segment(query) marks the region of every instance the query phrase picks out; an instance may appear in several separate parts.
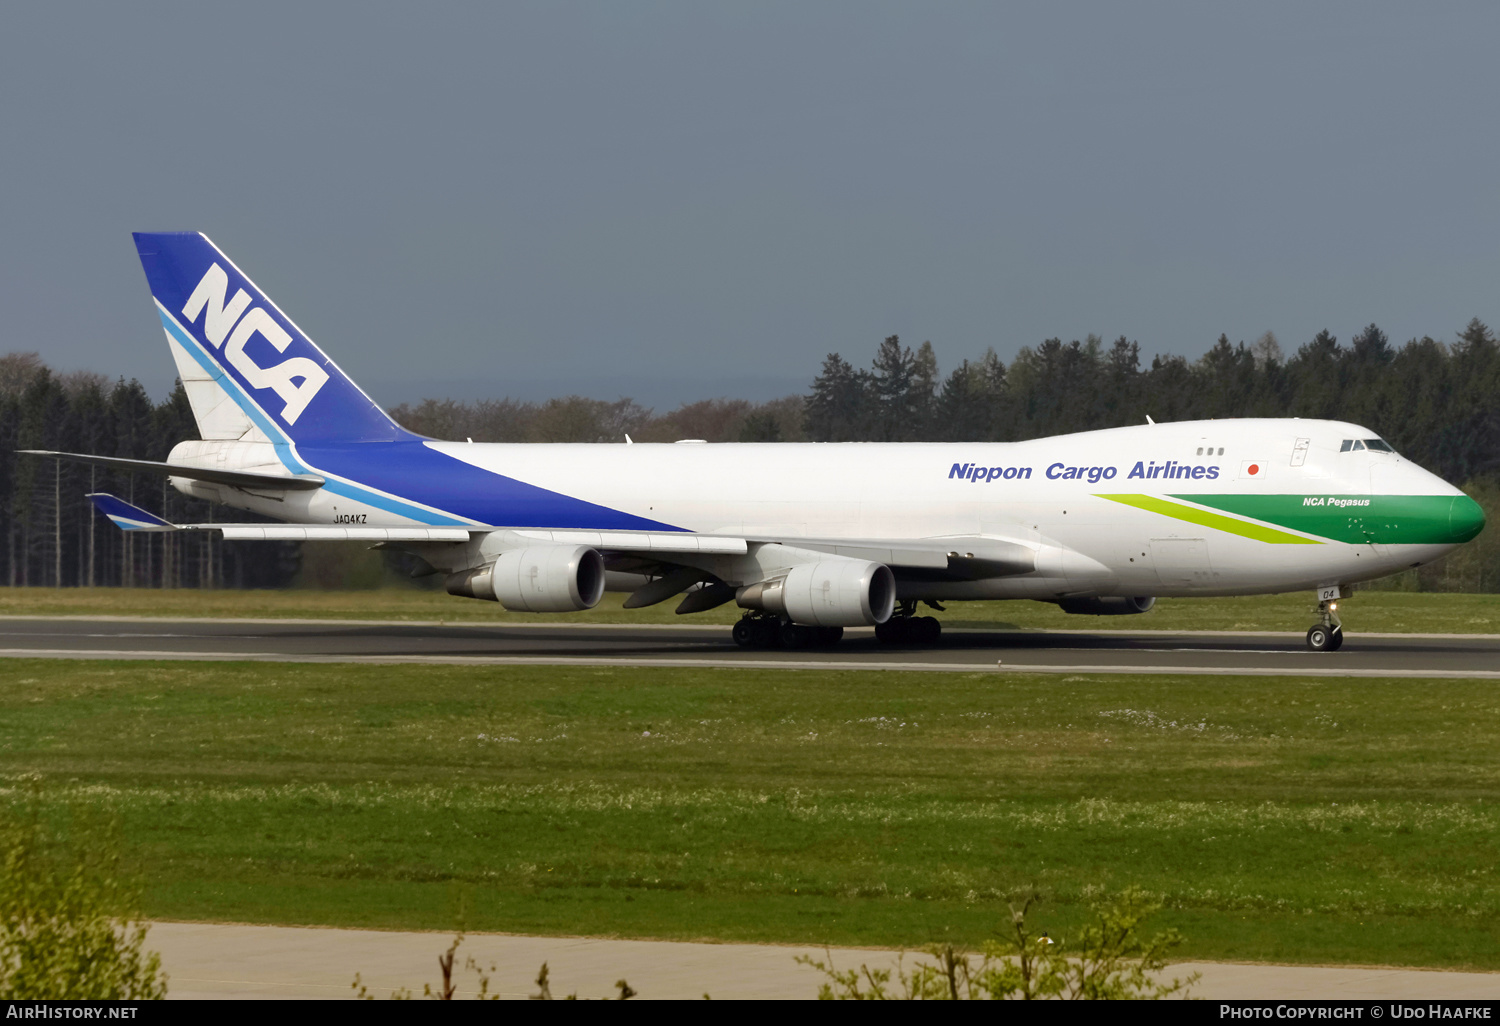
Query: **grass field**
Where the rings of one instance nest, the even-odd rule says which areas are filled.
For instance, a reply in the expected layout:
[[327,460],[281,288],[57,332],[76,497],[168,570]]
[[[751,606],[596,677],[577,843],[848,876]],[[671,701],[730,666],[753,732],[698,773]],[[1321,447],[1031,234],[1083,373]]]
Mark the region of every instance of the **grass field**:
[[[538,621],[612,623],[732,623],[742,612],[731,604],[709,612],[681,617],[674,615],[675,601],[637,610],[624,610],[622,594],[608,594],[594,610],[572,614],[521,614],[508,612],[498,605],[415,588],[356,591],[279,590],[275,591],[0,588],[0,615],[143,615],[167,617],[230,617],[423,620],[462,622]],[[1162,599],[1150,613],[1133,616],[1070,616],[1051,604],[1029,601],[953,603],[938,617],[950,626],[1009,629],[1134,630],[1304,630],[1314,622],[1315,601],[1310,593],[1236,598]],[[1500,633],[1500,595],[1444,594],[1361,591],[1340,605],[1349,632]]]
[[24,802],[34,773],[51,814],[82,808],[117,817],[149,880],[148,913],[159,918],[449,929],[462,902],[471,930],[911,946],[948,938],[975,943],[1003,926],[1006,896],[1036,884],[1050,896],[1036,921],[1065,938],[1091,888],[1138,883],[1165,896],[1164,922],[1185,932],[1187,957],[1500,968],[1500,694],[1490,682],[1169,677],[1025,677],[847,672],[99,663],[0,660],[0,780],[8,807]]

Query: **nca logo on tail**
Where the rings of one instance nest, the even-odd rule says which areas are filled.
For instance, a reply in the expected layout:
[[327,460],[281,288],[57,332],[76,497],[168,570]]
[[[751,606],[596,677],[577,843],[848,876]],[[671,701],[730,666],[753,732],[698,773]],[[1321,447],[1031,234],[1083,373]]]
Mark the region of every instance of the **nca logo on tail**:
[[228,274],[217,262],[209,267],[181,311],[189,325],[196,321],[200,313],[204,314],[203,334],[215,348],[223,348],[225,360],[255,389],[271,389],[286,402],[280,416],[289,425],[294,424],[330,377],[314,360],[304,357],[292,357],[271,367],[261,367],[246,351],[247,344],[257,332],[279,352],[284,353],[292,339],[263,307],[247,309],[252,298],[241,288],[227,304]]

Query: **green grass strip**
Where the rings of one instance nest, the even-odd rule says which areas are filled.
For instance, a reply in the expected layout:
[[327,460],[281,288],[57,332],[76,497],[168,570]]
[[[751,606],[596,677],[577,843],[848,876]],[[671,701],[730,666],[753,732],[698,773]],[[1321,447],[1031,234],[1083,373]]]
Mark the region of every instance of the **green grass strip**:
[[0,660],[0,821],[34,810],[61,831],[95,822],[117,823],[129,863],[146,881],[145,914],[162,919],[441,930],[464,923],[470,931],[895,947],[950,942],[974,946],[1008,927],[1009,903],[1036,886],[1046,893],[1034,924],[1065,940],[1077,935],[1095,888],[1141,884],[1165,903],[1153,927],[1182,930],[1185,959],[1500,968],[1500,707],[1491,681],[1049,676],[843,671],[110,662]]
[[1175,519],[1272,544],[1323,544],[1319,541],[1281,531],[1259,524],[1238,520],[1145,494],[1100,494],[1099,497]]

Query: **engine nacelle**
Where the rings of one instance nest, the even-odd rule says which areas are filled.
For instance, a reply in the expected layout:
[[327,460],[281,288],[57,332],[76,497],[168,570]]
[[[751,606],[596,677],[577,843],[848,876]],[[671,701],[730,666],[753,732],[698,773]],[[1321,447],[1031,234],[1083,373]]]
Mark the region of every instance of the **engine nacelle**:
[[888,567],[877,563],[854,560],[828,560],[793,567],[784,578],[746,587],[736,597],[741,607],[762,609],[786,616],[796,623],[819,626],[866,626],[885,622],[893,613],[896,591],[894,577]]
[[449,594],[498,601],[509,610],[529,612],[567,612],[591,608],[601,600],[605,585],[605,571],[602,556],[588,546],[537,545],[503,552],[492,564],[450,575],[446,581]]
[[1154,597],[1096,597],[1063,599],[1057,603],[1063,612],[1071,614],[1094,615],[1128,615],[1144,613],[1153,608],[1156,600]]

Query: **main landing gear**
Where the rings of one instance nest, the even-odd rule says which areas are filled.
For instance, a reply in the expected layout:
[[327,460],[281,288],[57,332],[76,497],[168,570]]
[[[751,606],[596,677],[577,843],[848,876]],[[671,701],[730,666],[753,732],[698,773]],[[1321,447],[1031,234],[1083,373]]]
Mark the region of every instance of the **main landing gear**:
[[1306,640],[1307,647],[1313,651],[1337,651],[1342,647],[1344,636],[1342,626],[1337,615],[1337,601],[1325,599],[1319,601],[1320,622],[1314,625],[1307,631]]
[[[915,600],[903,600],[895,615],[875,627],[876,638],[883,644],[894,645],[928,645],[936,643],[941,633],[941,624],[936,618],[929,616],[918,617],[914,615],[917,604]],[[943,607],[928,603],[940,611]]]
[[776,648],[795,649],[832,646],[842,640],[843,627],[820,627],[793,623],[774,615],[751,612],[736,622],[732,630],[732,637],[739,646],[745,648],[768,649]]
[[[739,647],[758,649],[797,649],[830,647],[841,641],[844,631],[843,627],[820,627],[794,623],[778,615],[759,611],[748,611],[732,628],[732,637]],[[876,638],[885,645],[928,645],[936,643],[941,633],[941,624],[936,618],[929,616],[915,617],[916,602],[911,599],[902,602],[894,615],[875,627]],[[928,603],[940,611],[942,607]]]

